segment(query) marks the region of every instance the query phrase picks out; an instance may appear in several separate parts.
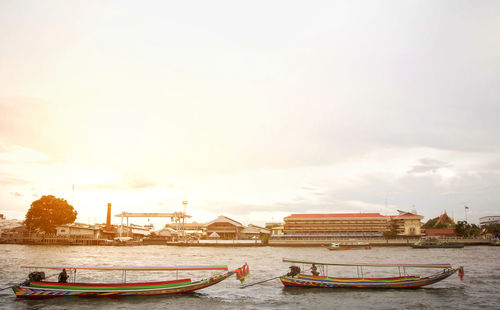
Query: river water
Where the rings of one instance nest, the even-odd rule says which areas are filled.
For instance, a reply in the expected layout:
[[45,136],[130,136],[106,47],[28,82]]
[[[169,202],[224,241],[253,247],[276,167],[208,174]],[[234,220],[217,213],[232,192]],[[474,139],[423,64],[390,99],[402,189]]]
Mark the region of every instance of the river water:
[[[412,249],[408,247],[379,247],[368,250],[345,251],[333,252],[320,247],[200,247],[144,246],[115,247],[111,246],[56,246],[12,245],[0,244],[0,282],[1,288],[20,282],[26,278],[27,270],[18,267],[22,265],[133,266],[156,266],[226,264],[231,268],[236,268],[247,262],[251,269],[245,285],[287,273],[289,264],[281,262],[282,257],[318,261],[348,263],[450,263],[454,266],[463,265],[466,271],[463,282],[456,275],[428,287],[408,290],[314,289],[284,288],[278,279],[241,289],[239,281],[232,277],[216,285],[190,294],[163,296],[108,298],[91,298],[69,297],[40,300],[28,300],[16,298],[11,289],[0,291],[0,309],[208,309],[480,309],[500,309],[500,247],[474,246],[457,249]],[[80,271],[77,280],[101,282],[121,280],[121,272],[94,272]],[[150,272],[128,272],[126,281],[175,279],[175,272],[166,273]],[[356,268],[343,267],[329,267],[329,275],[356,276]],[[397,275],[397,268],[365,269],[371,275]],[[190,277],[194,280],[206,277],[208,272],[186,272],[178,277]],[[436,270],[413,270],[411,274],[432,273]],[[46,271],[49,276],[54,271]]]

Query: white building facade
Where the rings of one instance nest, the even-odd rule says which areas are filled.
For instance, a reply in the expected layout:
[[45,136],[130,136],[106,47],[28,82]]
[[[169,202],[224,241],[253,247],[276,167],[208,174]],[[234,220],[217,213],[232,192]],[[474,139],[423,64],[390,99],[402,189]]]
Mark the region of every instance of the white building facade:
[[479,222],[480,226],[491,224],[500,224],[500,216],[487,216],[479,218]]

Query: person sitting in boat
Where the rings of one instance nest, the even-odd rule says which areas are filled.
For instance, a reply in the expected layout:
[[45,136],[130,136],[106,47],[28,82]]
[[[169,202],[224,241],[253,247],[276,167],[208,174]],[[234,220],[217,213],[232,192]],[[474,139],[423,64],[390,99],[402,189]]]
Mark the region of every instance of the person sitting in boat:
[[299,274],[301,270],[300,271],[300,267],[296,266],[290,266],[289,269],[290,267],[290,271],[291,272],[287,273],[287,276],[293,277]]
[[61,273],[59,274],[58,278],[58,282],[61,283],[67,283],[67,280],[69,276],[68,275],[66,271],[66,269],[63,269]]
[[317,268],[315,264],[312,264],[311,271],[312,275],[317,276],[319,276],[319,271],[318,273]]

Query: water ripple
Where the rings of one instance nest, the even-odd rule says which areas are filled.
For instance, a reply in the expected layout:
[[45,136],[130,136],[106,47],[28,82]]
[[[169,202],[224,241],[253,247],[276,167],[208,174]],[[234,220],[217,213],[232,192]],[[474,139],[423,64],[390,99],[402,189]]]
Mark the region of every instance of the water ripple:
[[[410,290],[372,290],[284,288],[277,279],[240,290],[239,282],[231,278],[217,285],[192,294],[165,296],[85,299],[76,297],[42,300],[30,300],[16,299],[11,290],[0,291],[0,309],[131,309],[144,308],[150,310],[171,308],[176,309],[382,309],[486,309],[499,308],[500,296],[497,292],[500,285],[499,247],[478,246],[461,249],[444,249],[414,250],[406,247],[388,248],[377,248],[367,251],[355,251],[331,252],[319,247],[289,248],[284,247],[230,248],[151,246],[124,247],[54,246],[0,245],[2,256],[0,272],[0,286],[5,287],[18,283],[26,277],[27,272],[18,266],[26,264],[53,265],[104,265],[108,266],[127,265],[156,265],[160,266],[210,264],[226,264],[231,268],[240,267],[245,261],[250,265],[251,273],[247,280],[247,284],[264,280],[288,272],[288,265],[281,262],[282,257],[345,263],[362,262],[387,263],[448,263],[465,266],[465,277],[463,282],[455,276],[426,288]],[[84,281],[121,281],[121,272],[82,272],[78,272],[78,279]],[[131,272],[127,274],[127,280],[160,280],[164,278],[175,278],[175,274],[160,272]],[[355,269],[329,267],[329,274],[350,276],[355,275]],[[187,272],[183,275],[195,279],[205,277],[207,273]],[[388,275],[389,269],[366,271],[370,275]],[[418,273],[418,269],[411,272]]]

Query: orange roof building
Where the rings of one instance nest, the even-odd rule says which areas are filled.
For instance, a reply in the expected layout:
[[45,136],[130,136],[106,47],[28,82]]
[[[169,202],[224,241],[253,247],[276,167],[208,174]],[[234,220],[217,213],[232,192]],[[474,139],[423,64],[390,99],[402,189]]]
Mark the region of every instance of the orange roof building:
[[283,232],[285,235],[322,236],[382,236],[384,232],[391,231],[393,224],[397,229],[398,235],[420,235],[421,220],[423,216],[407,212],[393,216],[385,216],[378,213],[338,213],[316,214],[293,214],[284,218],[284,228]]
[[359,234],[371,236],[382,235],[384,232],[389,230],[389,218],[377,213],[332,213],[328,214],[293,214],[284,218],[284,235],[359,235]]

